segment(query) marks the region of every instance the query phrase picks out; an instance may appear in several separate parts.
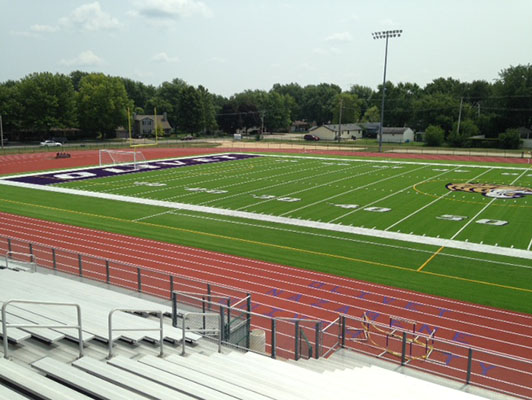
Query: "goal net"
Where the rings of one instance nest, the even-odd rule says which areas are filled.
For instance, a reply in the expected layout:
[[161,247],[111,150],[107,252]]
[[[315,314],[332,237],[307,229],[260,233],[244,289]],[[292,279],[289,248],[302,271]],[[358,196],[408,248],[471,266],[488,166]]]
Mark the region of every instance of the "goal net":
[[106,149],[101,149],[103,150],[99,150],[99,166],[116,165],[124,165],[131,166],[135,169],[138,169],[138,164],[146,161],[145,157],[141,151],[110,150]]

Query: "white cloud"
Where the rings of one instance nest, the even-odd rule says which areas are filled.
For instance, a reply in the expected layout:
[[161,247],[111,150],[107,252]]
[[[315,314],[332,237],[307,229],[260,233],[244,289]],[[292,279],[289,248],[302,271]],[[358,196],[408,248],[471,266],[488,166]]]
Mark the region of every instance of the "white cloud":
[[104,63],[103,59],[96,55],[90,49],[81,53],[77,57],[70,59],[61,59],[60,64],[71,67],[74,66],[79,67],[86,66],[84,67],[91,66],[98,66]]
[[39,37],[41,36],[34,32],[20,31],[16,31],[12,30],[8,33],[12,36],[16,36],[30,38],[41,38]]
[[336,33],[332,34],[325,38],[325,42],[326,41],[347,42],[352,41],[352,37],[350,33],[348,32],[343,32],[339,33]]
[[136,10],[129,14],[138,15],[150,18],[163,19],[176,19],[182,17],[190,17],[195,15],[199,15],[205,17],[212,17],[212,10],[201,1],[195,0],[140,0],[136,6]]
[[97,2],[82,5],[76,9],[66,17],[61,18],[59,22],[62,25],[70,28],[91,31],[106,30],[119,28],[121,25],[118,20],[102,10],[99,2]]
[[55,32],[59,30],[59,27],[56,26],[46,25],[35,24],[30,27],[30,30],[34,32],[39,32],[50,33]]
[[152,61],[162,62],[171,63],[175,63],[179,62],[179,61],[178,57],[171,57],[167,55],[168,54],[164,52],[160,52],[152,57]]

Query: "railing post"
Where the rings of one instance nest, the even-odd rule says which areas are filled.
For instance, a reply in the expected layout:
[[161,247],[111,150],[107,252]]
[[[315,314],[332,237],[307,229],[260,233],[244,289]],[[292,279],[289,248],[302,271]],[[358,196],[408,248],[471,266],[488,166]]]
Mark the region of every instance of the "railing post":
[[295,359],[296,361],[299,360],[300,356],[299,346],[300,342],[299,333],[299,320],[295,320],[294,324],[295,326]]
[[271,341],[271,358],[274,359],[276,358],[276,319],[274,318],[272,318],[271,323],[271,336],[272,334]]
[[29,244],[29,253],[31,257],[32,262],[33,260],[33,247],[31,241]]
[[52,255],[53,269],[55,271],[57,270],[56,255],[55,249],[53,248],[50,250],[52,251]]
[[250,342],[251,322],[251,294],[247,292],[247,301],[246,308],[247,314],[246,325],[246,348],[249,349],[250,347]]
[[220,305],[220,311],[219,309],[220,317],[220,332],[221,340],[224,341],[225,339],[225,322],[224,320],[225,316],[224,312],[223,307],[224,306]]
[[345,316],[341,316],[340,318],[341,330],[340,328],[341,336],[341,348],[345,348],[346,330],[346,318]]
[[403,366],[405,365],[406,355],[406,348],[407,336],[406,332],[403,332],[402,337],[402,344],[401,361],[401,365]]
[[137,284],[138,282],[137,288],[138,292],[142,292],[141,272],[141,268],[139,267],[137,267]]
[[230,296],[227,300],[227,330],[225,339],[228,341],[230,340],[231,330],[231,300]]
[[79,276],[82,277],[83,277],[82,264],[82,258],[81,254],[78,254],[78,260]]
[[203,315],[202,319],[203,325],[203,330],[207,329],[206,328],[206,315],[205,317],[206,309],[205,300],[205,296],[202,296],[202,311]]
[[172,325],[175,329],[177,326],[177,294],[174,292],[173,291],[171,295],[172,297]]
[[211,311],[211,300],[212,302],[211,295],[211,285],[209,284],[207,284],[208,307],[208,311]]
[[321,332],[321,323],[319,322],[317,322],[315,328],[315,358],[318,359],[319,359],[321,351],[321,342],[320,338]]
[[172,275],[170,275],[170,298],[172,298],[172,295],[174,287],[174,276]]
[[8,248],[8,252],[11,253],[12,249],[11,240],[9,237],[7,240]]
[[468,384],[470,383],[472,364],[472,358],[473,352],[472,348],[469,348],[468,353],[467,371],[466,380],[466,384]]
[[109,284],[110,282],[110,265],[109,260],[106,260],[105,264],[106,266],[106,283]]

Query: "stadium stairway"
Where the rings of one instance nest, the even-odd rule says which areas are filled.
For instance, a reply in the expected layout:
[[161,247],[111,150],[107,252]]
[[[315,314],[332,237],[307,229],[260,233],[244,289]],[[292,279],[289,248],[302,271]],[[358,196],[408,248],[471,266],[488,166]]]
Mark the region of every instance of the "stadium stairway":
[[[84,337],[85,349],[81,358],[75,334],[66,335],[67,329],[51,329],[47,337],[36,328],[19,328],[21,335],[17,340],[11,339],[8,346],[8,359],[4,358],[4,350],[0,348],[0,399],[18,400],[31,398],[57,400],[108,399],[113,400],[134,399],[295,400],[341,398],[384,398],[401,400],[419,397],[434,399],[474,399],[480,397],[455,387],[444,386],[426,377],[398,370],[397,366],[375,365],[374,361],[344,350],[339,351],[328,358],[293,361],[275,360],[255,353],[236,350],[224,346],[219,354],[217,344],[210,340],[192,335],[187,336],[187,354],[182,356],[178,340],[164,341],[164,356],[159,356],[159,347],[151,332],[116,332],[112,358],[108,358],[108,339],[103,332],[109,309],[125,306],[149,310],[164,309],[164,305],[114,290],[50,274],[0,269],[0,303],[15,299],[80,303],[83,313],[83,327],[91,336]],[[26,320],[36,324],[70,323],[63,313],[12,303],[5,309],[10,312],[6,318],[11,323]],[[156,322],[153,316],[127,315],[120,322],[119,326],[151,326]],[[183,332],[173,332],[169,321],[165,321],[165,335],[170,339],[177,337]],[[489,392],[486,398],[509,398]],[[10,336],[17,328],[7,328]]]

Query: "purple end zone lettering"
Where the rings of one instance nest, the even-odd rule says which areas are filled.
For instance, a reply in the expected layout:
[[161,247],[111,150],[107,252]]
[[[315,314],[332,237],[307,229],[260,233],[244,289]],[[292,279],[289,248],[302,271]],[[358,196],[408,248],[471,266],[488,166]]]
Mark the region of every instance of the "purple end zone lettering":
[[340,293],[337,289],[341,287],[339,286],[335,286],[332,290],[331,288],[331,292],[336,293]]
[[357,296],[357,298],[363,298],[369,294],[370,293],[362,291],[360,295]]
[[430,335],[433,331],[437,332],[438,328],[439,327],[433,327],[429,326],[426,324],[422,324],[419,329],[418,332],[422,333],[426,333]]
[[325,284],[326,283],[314,281],[309,284],[309,287],[313,288],[317,288],[318,289],[324,286]]
[[366,315],[370,320],[375,321],[380,315],[380,313],[369,311],[368,312],[367,310]]
[[19,177],[5,178],[5,180],[17,182],[41,185],[51,185],[60,183],[115,176],[119,175],[141,173],[146,171],[155,169],[159,170],[198,165],[208,163],[225,162],[260,157],[260,155],[248,154],[229,154],[231,155],[208,156],[197,158],[187,158],[171,160],[158,161],[138,163],[136,168],[129,167],[125,165],[114,167],[89,168],[85,170],[81,170],[61,172],[43,173]]
[[384,296],[383,299],[383,304],[390,304],[395,301],[395,299],[390,297]]

